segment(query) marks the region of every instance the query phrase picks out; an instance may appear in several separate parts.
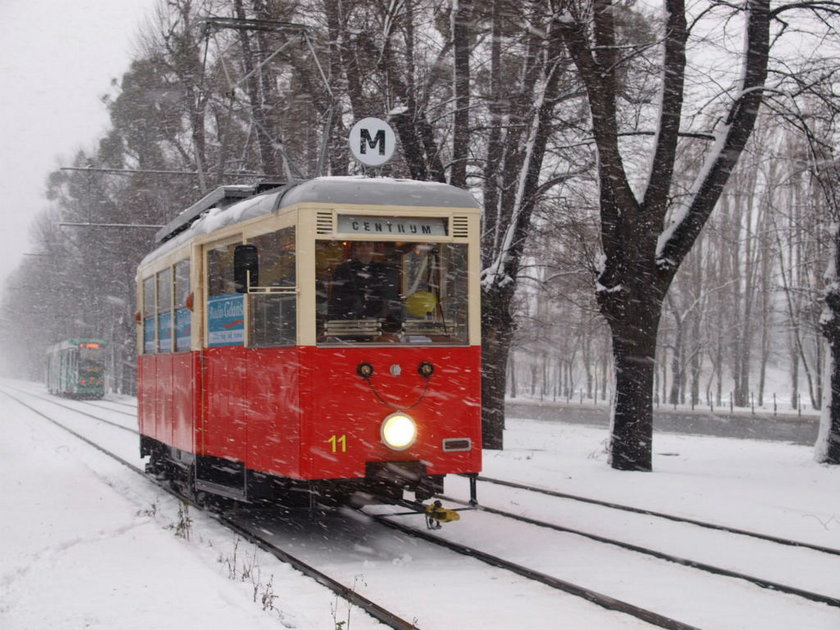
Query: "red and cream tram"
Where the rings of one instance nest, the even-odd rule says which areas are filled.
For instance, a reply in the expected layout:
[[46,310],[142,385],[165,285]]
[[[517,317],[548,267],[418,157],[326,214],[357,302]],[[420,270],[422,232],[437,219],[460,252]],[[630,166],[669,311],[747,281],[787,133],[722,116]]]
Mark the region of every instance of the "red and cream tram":
[[481,464],[480,390],[479,207],[470,193],[444,184],[355,177],[325,177],[264,190],[254,187],[222,187],[186,210],[158,235],[161,245],[143,260],[138,270],[138,387],[141,454],[149,457],[149,471],[178,478],[192,489],[243,500],[392,502],[409,490],[421,501],[442,490],[444,474],[479,472]]

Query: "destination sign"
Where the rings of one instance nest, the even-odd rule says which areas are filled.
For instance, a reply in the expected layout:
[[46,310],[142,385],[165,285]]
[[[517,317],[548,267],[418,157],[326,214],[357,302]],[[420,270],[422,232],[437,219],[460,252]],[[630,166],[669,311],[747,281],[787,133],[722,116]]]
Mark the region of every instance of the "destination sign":
[[340,215],[338,217],[338,229],[340,233],[376,236],[422,236],[426,237],[447,235],[447,218],[383,217],[378,217],[347,215]]

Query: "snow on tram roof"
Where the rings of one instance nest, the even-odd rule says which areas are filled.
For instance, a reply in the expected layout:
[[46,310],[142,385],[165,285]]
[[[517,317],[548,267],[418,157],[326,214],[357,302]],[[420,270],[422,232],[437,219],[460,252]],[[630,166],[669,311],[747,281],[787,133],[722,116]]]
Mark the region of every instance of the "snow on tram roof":
[[164,242],[141,261],[140,268],[199,235],[207,234],[225,227],[267,214],[281,208],[303,203],[320,203],[460,208],[480,208],[479,204],[469,192],[444,183],[381,178],[326,176],[291,184],[287,184],[221,208],[217,204],[225,196],[212,193],[204,198],[213,200],[213,205],[205,210],[191,206],[175,219],[174,224],[186,213],[199,209],[200,213],[187,228]]
[[476,208],[480,206],[469,192],[444,183],[386,178],[346,177],[333,176],[316,178],[296,185],[290,189],[283,198],[281,206],[286,206],[305,202],[371,204],[380,205],[422,206],[449,207],[456,208],[463,207]]

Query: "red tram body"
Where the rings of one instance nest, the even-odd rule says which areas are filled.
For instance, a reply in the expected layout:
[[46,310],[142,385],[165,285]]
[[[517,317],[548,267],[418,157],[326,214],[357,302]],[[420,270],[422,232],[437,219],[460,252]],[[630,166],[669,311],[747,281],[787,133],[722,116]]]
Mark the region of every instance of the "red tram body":
[[[478,252],[479,207],[467,192],[441,184],[334,177],[316,179],[263,192],[243,187],[221,188],[184,212],[158,236],[166,240],[142,262],[138,272],[138,398],[142,456],[150,456],[149,471],[179,478],[191,488],[243,500],[392,502],[409,490],[421,501],[442,490],[444,474],[480,472],[481,436]],[[359,268],[361,283],[382,276],[390,297],[375,297],[373,290],[334,279],[363,242],[373,253]],[[339,292],[354,290],[354,309],[372,304],[376,312],[339,314],[333,309]]]

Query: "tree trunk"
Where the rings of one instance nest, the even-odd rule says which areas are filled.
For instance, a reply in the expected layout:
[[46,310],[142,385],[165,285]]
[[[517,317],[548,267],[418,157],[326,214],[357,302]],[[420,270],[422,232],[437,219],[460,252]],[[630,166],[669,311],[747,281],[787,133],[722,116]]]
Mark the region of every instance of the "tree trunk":
[[[255,56],[251,45],[250,36],[247,29],[241,29],[240,35],[245,73],[251,76],[246,82],[247,91],[252,119],[255,127],[263,173],[274,175],[278,174],[277,162],[274,154],[273,141],[270,135],[269,123],[266,116],[258,78],[252,74],[256,65]],[[234,11],[237,19],[245,21],[247,17],[241,0],[234,0]]]
[[823,407],[816,453],[816,459],[821,463],[836,465],[840,465],[840,334],[835,330],[833,337],[829,344],[830,350],[828,377],[830,385],[830,394],[825,397],[828,401]]
[[507,364],[509,397],[516,398],[518,391],[516,367],[515,353],[509,353]]
[[683,359],[682,354],[681,330],[677,330],[672,356],[672,379],[668,399],[668,403],[675,406],[681,402],[681,396],[684,392],[684,377],[682,363]]
[[[829,349],[828,367],[826,376],[831,389],[825,393],[818,440],[816,446],[815,459],[822,463],[840,465],[840,289],[836,281],[836,274],[830,271],[828,275],[835,281],[830,289],[826,292],[821,331],[828,341]],[[835,228],[835,251],[831,267],[832,271],[840,257],[840,237]]]
[[470,97],[470,23],[472,16],[472,0],[452,0],[451,26],[454,54],[454,71],[453,86],[455,111],[453,118],[453,145],[450,184],[462,188],[466,187],[467,171],[470,138],[469,121]]
[[505,426],[505,409],[506,369],[513,332],[513,322],[510,312],[510,299],[506,294],[497,292],[485,292],[483,296],[482,374],[482,440],[484,449],[503,450],[503,433]]
[[840,166],[832,150],[819,150],[813,142],[810,147],[814,154],[814,174],[823,192],[832,226],[830,262],[825,274],[826,288],[823,311],[821,318],[821,332],[828,341],[829,351],[827,360],[828,366],[824,373],[824,377],[828,382],[822,393],[823,402],[819,434],[815,448],[815,459],[821,463],[840,465],[840,280],[838,273],[840,266]]
[[[525,242],[530,230],[532,213],[540,197],[540,175],[552,124],[552,118],[560,88],[560,77],[565,68],[557,22],[553,20],[545,45],[546,61],[545,66],[538,66],[530,83],[523,83],[522,90],[534,96],[520,115],[525,124],[518,130],[526,140],[521,144],[508,130],[506,147],[514,153],[504,158],[505,168],[498,172],[506,181],[513,196],[508,204],[499,200],[495,208],[486,206],[482,245],[482,301],[483,419],[484,448],[499,449],[503,448],[504,410],[504,382],[505,366],[514,330],[514,321],[510,311],[513,295],[516,289]],[[485,181],[485,191],[499,184],[494,181]],[[541,44],[541,39],[536,33],[532,39]]]
[[610,463],[613,468],[620,470],[650,471],[652,467],[652,442],[653,386],[655,366],[656,334],[658,326],[658,315],[651,313],[646,315],[632,316],[620,320],[610,319],[610,325],[614,356],[616,385],[613,411],[610,450]]

